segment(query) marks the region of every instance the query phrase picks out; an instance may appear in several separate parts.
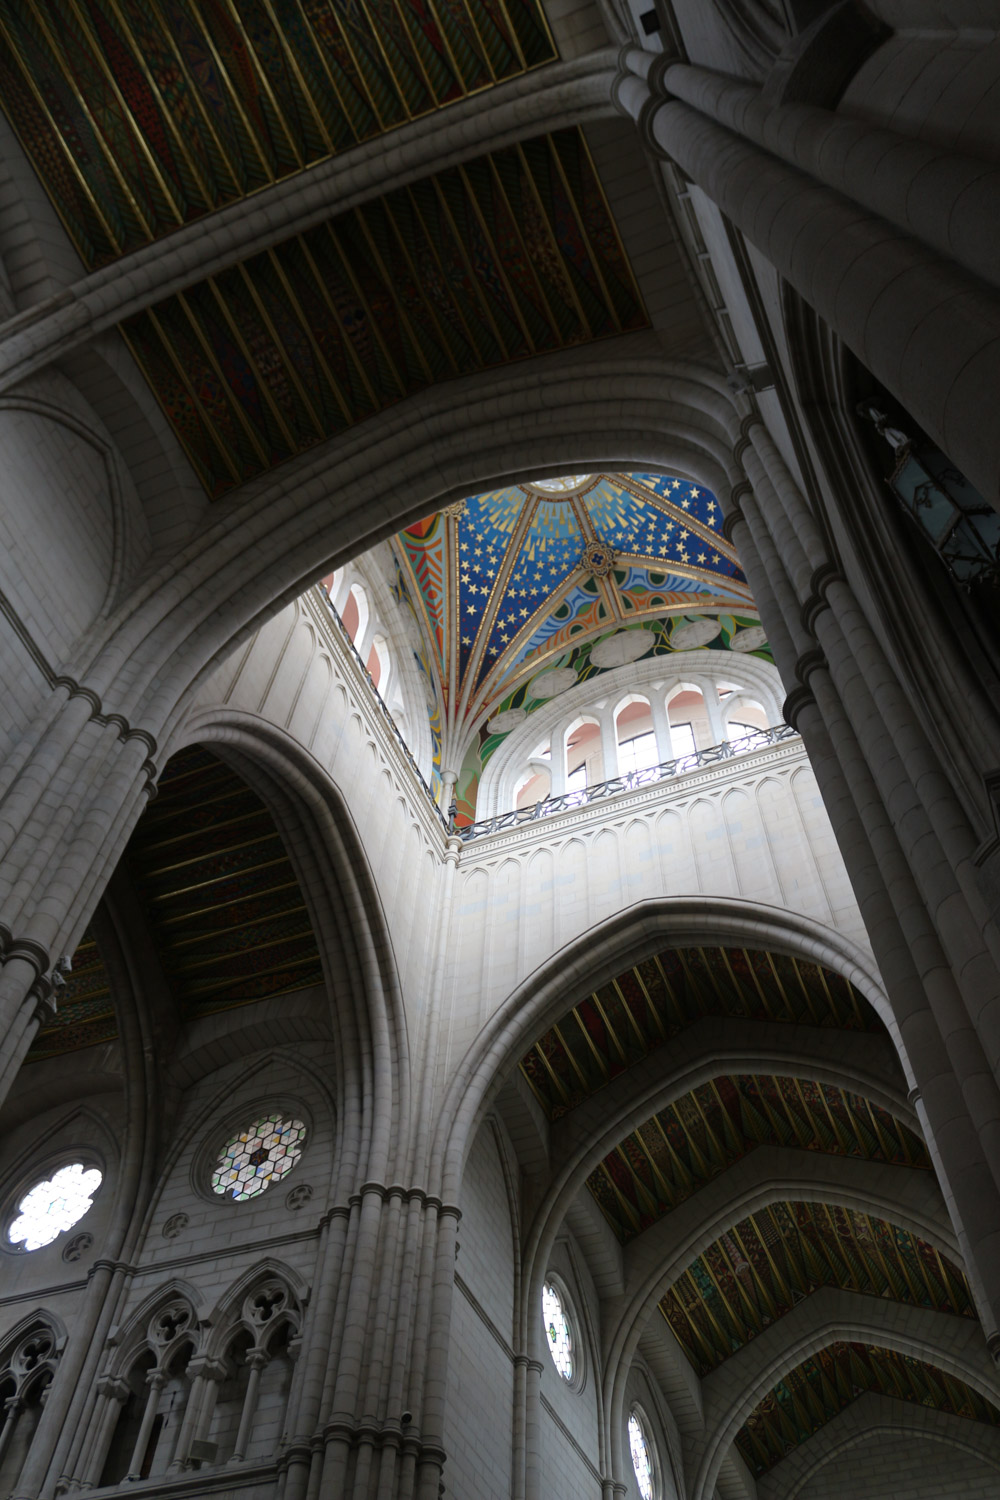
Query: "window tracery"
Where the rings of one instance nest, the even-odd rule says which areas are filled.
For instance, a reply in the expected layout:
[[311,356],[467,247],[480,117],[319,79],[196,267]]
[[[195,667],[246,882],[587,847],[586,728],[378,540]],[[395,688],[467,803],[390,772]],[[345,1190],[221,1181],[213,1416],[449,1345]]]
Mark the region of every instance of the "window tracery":
[[628,1432],[631,1458],[641,1500],[654,1500],[654,1475],[651,1451],[642,1422],[637,1411],[633,1410],[628,1419]]
[[20,1200],[7,1232],[8,1242],[29,1252],[46,1246],[77,1223],[89,1210],[103,1179],[102,1171],[78,1161],[64,1165],[51,1175],[38,1180]]
[[561,1377],[568,1382],[572,1382],[575,1374],[574,1343],[571,1325],[558,1290],[551,1282],[545,1282],[542,1295],[542,1311],[550,1353],[554,1364]]
[[235,1201],[244,1201],[262,1193],[275,1181],[281,1180],[293,1167],[302,1153],[307,1127],[301,1120],[284,1118],[276,1112],[259,1119],[230,1138],[219,1155],[212,1175],[211,1184],[213,1192],[220,1195],[230,1194]]

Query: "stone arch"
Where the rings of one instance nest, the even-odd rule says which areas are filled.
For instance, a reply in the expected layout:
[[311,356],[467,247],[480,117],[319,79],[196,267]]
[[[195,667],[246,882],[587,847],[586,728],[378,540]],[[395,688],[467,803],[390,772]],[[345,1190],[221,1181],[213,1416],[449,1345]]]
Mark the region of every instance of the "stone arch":
[[996,1405],[1000,1388],[996,1372],[978,1329],[969,1330],[980,1339],[957,1340],[949,1347],[932,1339],[922,1308],[894,1309],[895,1317],[886,1317],[883,1303],[862,1297],[856,1301],[870,1303],[872,1307],[834,1307],[832,1297],[827,1310],[802,1332],[787,1330],[782,1348],[771,1356],[760,1351],[763,1339],[750,1346],[756,1356],[754,1369],[740,1370],[737,1393],[706,1402],[708,1436],[690,1491],[693,1500],[706,1500],[713,1494],[718,1473],[740,1426],[766,1392],[800,1362],[838,1340],[872,1344],[936,1366],[968,1385],[988,1401]]
[[[706,484],[725,501],[739,473],[733,455],[740,420],[732,395],[715,372],[666,360],[647,338],[628,336],[616,346],[542,357],[415,396],[220,501],[207,527],[163,573],[141,585],[120,611],[107,638],[106,667],[95,661],[94,678],[113,683],[123,654],[133,659],[137,671],[119,707],[131,716],[162,723],[215,662],[298,594],[307,583],[424,514],[472,491],[578,463],[674,472]],[[629,400],[622,401],[622,375],[628,371]],[[252,559],[245,547],[249,532],[255,537]],[[353,503],[329,505],[332,493]]]
[[[300,879],[323,957],[329,995],[337,1000],[333,1031],[338,1057],[338,1114],[345,1129],[352,1120],[371,1122],[371,1161],[357,1170],[377,1177],[385,1170],[396,1120],[392,1094],[399,1088],[405,1101],[408,1085],[408,1044],[398,976],[379,894],[353,819],[335,785],[308,752],[282,730],[247,712],[219,709],[197,714],[185,725],[181,743],[209,743],[258,792],[269,809]],[[398,1107],[399,1122],[407,1120],[402,1101]]]
[[909,1084],[913,1082],[889,1005],[872,959],[841,934],[797,913],[725,897],[679,897],[635,903],[564,947],[526,978],[496,1011],[479,1034],[456,1073],[443,1107],[435,1147],[433,1170],[446,1195],[457,1191],[468,1141],[499,1088],[532,1041],[582,995],[613,978],[623,968],[665,946],[704,942],[734,943],[767,948],[820,963],[847,978],[872,1005],[889,1032]]
[[[804,1487],[830,1463],[855,1447],[879,1437],[905,1433],[913,1439],[922,1439],[942,1444],[956,1451],[975,1458],[1000,1472],[1000,1456],[963,1436],[961,1430],[969,1425],[964,1419],[911,1406],[867,1393],[818,1431],[802,1447],[802,1457],[788,1486],[782,1490],[782,1500],[797,1500]],[[854,1413],[862,1406],[877,1408],[871,1414],[873,1419],[845,1434],[842,1429],[842,1418]],[[796,1455],[791,1453],[783,1463],[794,1462]]]

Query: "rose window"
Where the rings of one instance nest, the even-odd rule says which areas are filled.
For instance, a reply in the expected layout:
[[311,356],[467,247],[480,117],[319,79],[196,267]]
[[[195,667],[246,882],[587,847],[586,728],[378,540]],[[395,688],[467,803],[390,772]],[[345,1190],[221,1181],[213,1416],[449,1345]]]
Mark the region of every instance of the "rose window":
[[301,1154],[306,1132],[303,1122],[274,1114],[258,1120],[231,1138],[218,1157],[212,1176],[212,1190],[219,1195],[229,1194],[237,1201],[244,1201],[258,1195],[289,1172]]
[[21,1244],[27,1252],[43,1247],[77,1223],[91,1207],[94,1195],[102,1182],[102,1173],[96,1168],[86,1168],[78,1162],[63,1166],[51,1176],[35,1184],[17,1205],[18,1211],[8,1230],[8,1239],[13,1244]]

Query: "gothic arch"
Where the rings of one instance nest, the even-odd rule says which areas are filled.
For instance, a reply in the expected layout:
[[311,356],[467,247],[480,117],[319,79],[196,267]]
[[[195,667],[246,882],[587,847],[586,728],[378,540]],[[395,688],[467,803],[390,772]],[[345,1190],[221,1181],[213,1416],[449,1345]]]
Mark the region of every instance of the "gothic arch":
[[402,1152],[408,1115],[408,1042],[396,964],[380,900],[355,823],[335,784],[307,751],[282,730],[253,715],[231,709],[210,709],[192,716],[178,740],[211,745],[258,792],[270,810],[300,881],[324,962],[328,992],[335,1012],[331,1019],[338,1060],[338,1117],[345,1139],[337,1145],[340,1160],[347,1141],[369,1139],[370,1158],[357,1166],[361,1181],[385,1174],[395,1126],[400,1130],[395,1145]]
[[741,475],[732,454],[741,418],[723,378],[706,368],[667,361],[645,335],[630,335],[594,348],[532,359],[517,367],[466,378],[415,396],[216,503],[208,526],[161,571],[138,588],[110,625],[91,672],[106,689],[117,680],[117,662],[125,655],[137,669],[116,708],[130,717],[162,725],[200,678],[267,617],[292,601],[307,583],[429,511],[480,488],[585,463],[603,467],[642,467],[692,477],[725,499]]
[[[988,1401],[997,1403],[1000,1386],[978,1325],[968,1325],[965,1339],[955,1338],[948,1345],[933,1338],[933,1316],[918,1308],[893,1309],[895,1316],[887,1317],[885,1305],[866,1297],[853,1297],[853,1305],[815,1294],[830,1304],[828,1309],[797,1335],[786,1325],[781,1348],[766,1348],[778,1341],[766,1338],[775,1326],[717,1370],[727,1373],[722,1390],[706,1390],[705,1406],[707,1439],[690,1492],[693,1500],[710,1500],[720,1468],[739,1427],[765,1393],[793,1367],[830,1344],[841,1340],[873,1344],[938,1367],[971,1387]],[[810,1307],[808,1301],[783,1321],[788,1325],[799,1311]],[[615,1400],[614,1411],[620,1406],[620,1399]]]
[[[433,1162],[445,1196],[453,1197],[458,1191],[469,1140],[500,1086],[532,1042],[582,995],[610,979],[628,965],[663,947],[703,942],[743,944],[807,958],[832,969],[851,982],[877,1011],[900,1053],[899,1035],[872,959],[842,935],[798,914],[733,898],[678,898],[635,903],[562,949],[526,979],[495,1012],[474,1041],[457,1071],[442,1109]],[[904,1055],[899,1056],[908,1083],[912,1082]]]

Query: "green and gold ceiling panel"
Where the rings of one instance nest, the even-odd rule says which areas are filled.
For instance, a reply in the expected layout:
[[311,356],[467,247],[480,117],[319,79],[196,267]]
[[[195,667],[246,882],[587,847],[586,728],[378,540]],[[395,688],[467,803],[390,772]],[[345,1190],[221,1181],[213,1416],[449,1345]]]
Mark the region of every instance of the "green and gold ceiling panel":
[[27,1061],[37,1061],[63,1053],[114,1040],[117,1036],[116,1020],[108,976],[94,935],[88,928],[72,957],[72,969],[54,995],[55,1012],[41,1027],[27,1056]]
[[125,858],[147,915],[163,971],[184,1017],[209,1012],[321,983],[323,969],[300,887],[270,814],[255,792],[233,771],[203,747],[191,747],[172,758],[159,782],[158,796],[137,825]]
[[886,1220],[827,1203],[778,1202],[737,1222],[690,1265],[660,1301],[660,1310],[700,1376],[707,1374],[819,1288],[832,1287],[974,1319],[976,1315],[964,1274],[927,1242]]
[[803,959],[757,950],[711,947],[667,949],[624,972],[579,1003],[534,1045],[521,1062],[522,1071],[550,1119],[555,1119],[607,1084],[611,1079],[701,1017],[714,1016],[785,1022],[882,1034],[884,1028],[872,1008],[848,982],[831,971]]
[[1000,1410],[964,1382],[930,1364],[892,1350],[861,1343],[835,1342],[795,1367],[758,1404],[736,1436],[736,1447],[752,1472],[758,1478],[859,1397],[869,1391],[993,1426],[1000,1426]]
[[586,1185],[621,1243],[627,1243],[695,1194],[702,1187],[759,1146],[774,1146],[930,1170],[924,1144],[906,1125],[866,1097],[811,1079],[765,1075],[719,1076],[671,1103],[627,1136],[592,1172]]
[[29,0],[0,0],[0,88],[3,105],[88,268],[93,268],[333,154],[556,57],[555,50],[537,0]]
[[127,320],[122,330],[210,495],[217,496],[404,398],[445,379],[646,326],[641,300],[581,132],[566,129],[435,175],[298,235]]

